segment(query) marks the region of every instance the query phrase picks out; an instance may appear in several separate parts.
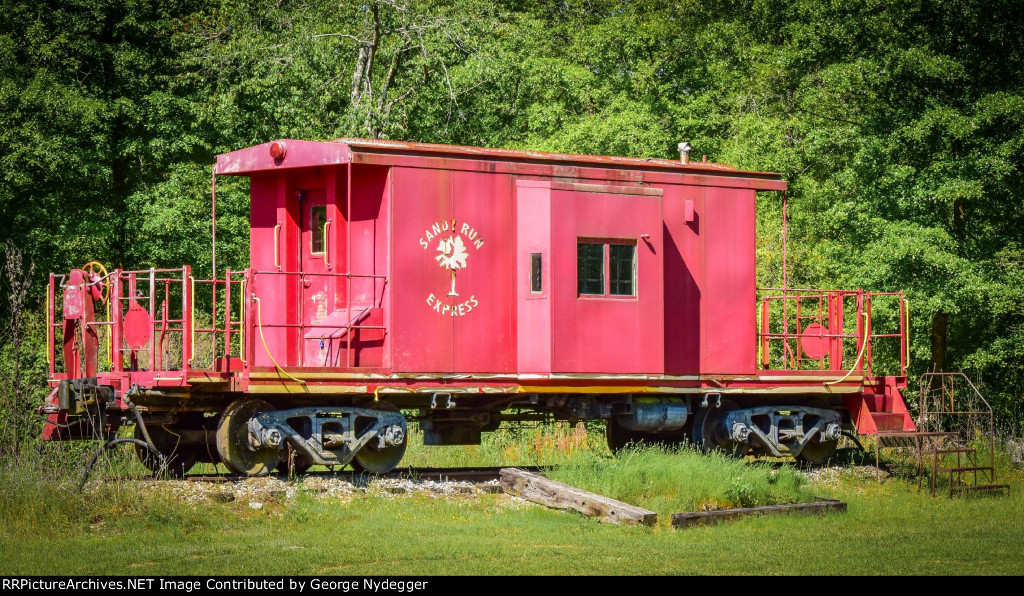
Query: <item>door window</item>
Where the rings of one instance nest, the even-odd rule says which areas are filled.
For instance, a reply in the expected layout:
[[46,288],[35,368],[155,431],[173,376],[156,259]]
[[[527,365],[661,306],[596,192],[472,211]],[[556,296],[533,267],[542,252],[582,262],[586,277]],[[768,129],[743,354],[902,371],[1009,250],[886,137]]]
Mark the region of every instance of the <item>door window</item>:
[[312,205],[310,208],[310,252],[314,255],[323,255],[325,251],[325,235],[326,213],[326,205]]

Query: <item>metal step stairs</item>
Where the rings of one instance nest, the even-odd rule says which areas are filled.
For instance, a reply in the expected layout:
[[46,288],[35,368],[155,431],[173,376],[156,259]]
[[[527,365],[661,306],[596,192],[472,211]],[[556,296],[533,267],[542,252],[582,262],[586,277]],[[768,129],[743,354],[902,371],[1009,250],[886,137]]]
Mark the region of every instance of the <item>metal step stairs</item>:
[[[977,449],[949,443],[956,440],[959,433],[938,431],[923,431],[903,432],[892,431],[876,433],[876,469],[880,468],[879,451],[884,448],[909,447],[914,448],[918,463],[918,489],[922,488],[926,462],[931,463],[930,486],[933,497],[938,491],[938,479],[948,473],[948,490],[950,498],[955,493],[964,494],[976,491],[984,491],[1009,490],[1009,485],[996,483],[994,465],[979,465]],[[964,474],[970,474],[969,481],[964,478]],[[979,485],[979,473],[982,481]]]
[[[948,496],[979,491],[1009,491],[1009,485],[996,482],[994,462],[994,415],[990,406],[970,380],[962,373],[925,373],[921,378],[920,416],[914,429],[897,429],[884,414],[876,428],[876,469],[880,464],[879,453],[882,448],[911,447],[915,449],[918,462],[918,489],[922,488],[926,460],[930,462],[931,472],[930,488],[932,496],[936,496],[940,477],[948,477]],[[964,437],[978,439],[981,427],[988,431],[988,463],[979,462],[978,449],[965,444]],[[879,412],[868,411],[873,422]]]
[[[965,493],[976,491],[984,491],[1009,490],[1009,484],[1000,484],[995,482],[995,471],[993,465],[978,465],[977,449],[966,447],[941,448],[923,449],[919,452],[919,460],[930,456],[932,460],[931,491],[934,497],[937,491],[937,481],[940,474],[949,474],[949,497],[953,496],[954,492]],[[972,482],[965,482],[963,476],[966,472],[972,476]],[[950,461],[953,455],[957,456],[955,465]],[[982,476],[983,484],[979,484],[979,472]],[[920,471],[919,467],[919,489],[921,485]]]

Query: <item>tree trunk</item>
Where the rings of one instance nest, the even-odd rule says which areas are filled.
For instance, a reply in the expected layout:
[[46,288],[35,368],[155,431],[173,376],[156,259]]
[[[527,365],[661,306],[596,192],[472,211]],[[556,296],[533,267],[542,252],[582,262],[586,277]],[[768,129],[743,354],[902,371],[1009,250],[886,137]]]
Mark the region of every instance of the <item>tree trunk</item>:
[[956,235],[961,236],[965,233],[966,211],[966,201],[961,198],[954,201],[953,210],[953,231]]
[[381,27],[378,3],[374,2],[370,6],[368,19],[369,39],[363,39],[360,43],[350,89],[350,109],[361,108],[363,112],[362,136],[373,138],[378,138],[373,124],[374,96],[373,84],[374,80],[374,63],[381,41]]
[[[933,317],[932,323],[931,342],[931,372],[944,372],[946,365],[946,354],[947,332],[948,321],[949,315],[943,311],[937,311]],[[934,377],[933,383],[941,383],[940,378]]]

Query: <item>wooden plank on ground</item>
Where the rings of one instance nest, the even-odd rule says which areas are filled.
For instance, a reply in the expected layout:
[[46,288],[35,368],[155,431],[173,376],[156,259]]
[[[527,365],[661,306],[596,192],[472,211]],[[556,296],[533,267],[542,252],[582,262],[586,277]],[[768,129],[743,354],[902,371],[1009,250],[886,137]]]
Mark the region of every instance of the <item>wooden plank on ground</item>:
[[539,474],[528,472],[515,468],[505,468],[500,470],[500,483],[503,489],[510,494],[553,508],[574,510],[588,516],[600,518],[603,522],[654,525],[658,521],[656,513],[571,486],[551,480]]
[[685,528],[700,525],[709,525],[746,516],[759,515],[786,514],[796,512],[812,513],[845,512],[847,507],[846,503],[836,500],[828,500],[824,501],[746,508],[741,508],[687,513],[677,513],[672,515],[672,525],[677,528]]

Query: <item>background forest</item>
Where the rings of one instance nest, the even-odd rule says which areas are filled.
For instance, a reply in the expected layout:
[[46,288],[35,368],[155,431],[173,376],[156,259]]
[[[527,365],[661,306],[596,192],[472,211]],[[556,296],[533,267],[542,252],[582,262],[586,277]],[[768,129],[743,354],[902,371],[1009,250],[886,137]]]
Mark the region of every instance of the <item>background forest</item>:
[[[1008,430],[1020,431],[1024,372],[1024,44],[1015,22],[1022,5],[1016,1],[898,0],[829,1],[813,0],[593,0],[587,1],[435,0],[55,0],[48,2],[3,0],[0,15],[0,366],[1,447],[38,434],[31,410],[45,393],[44,281],[48,271],[63,272],[92,260],[127,269],[192,264],[205,277],[210,267],[210,168],[216,154],[279,138],[327,139],[353,136],[580,153],[676,158],[678,141],[691,141],[695,155],[749,169],[783,172],[789,183],[791,285],[907,291],[911,302],[913,378],[928,369],[963,370],[976,379]],[[241,181],[218,180],[218,260],[222,268],[247,266],[248,194]],[[781,285],[780,212],[778,198],[767,194],[759,205],[759,284]]]

